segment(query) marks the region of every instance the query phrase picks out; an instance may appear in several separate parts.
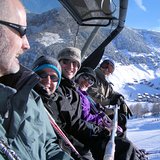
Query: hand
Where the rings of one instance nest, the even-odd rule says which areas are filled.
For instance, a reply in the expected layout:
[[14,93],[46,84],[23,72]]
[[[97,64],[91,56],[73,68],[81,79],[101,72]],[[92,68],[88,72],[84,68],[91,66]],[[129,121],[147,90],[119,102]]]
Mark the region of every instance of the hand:
[[114,94],[110,97],[110,105],[116,105],[116,104],[120,105],[121,101],[124,99],[123,95],[122,95],[118,93]]
[[123,101],[120,106],[120,113],[123,113],[128,119],[133,116],[133,115],[130,109],[125,102],[126,101]]

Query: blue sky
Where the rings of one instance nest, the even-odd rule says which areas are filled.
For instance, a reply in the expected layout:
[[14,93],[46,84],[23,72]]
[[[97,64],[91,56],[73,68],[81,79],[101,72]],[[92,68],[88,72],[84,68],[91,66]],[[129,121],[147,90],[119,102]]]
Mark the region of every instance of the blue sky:
[[[143,29],[156,30],[160,31],[160,8],[160,0],[127,0],[129,1],[127,15],[126,22],[126,26],[134,28]],[[51,8],[60,6],[58,0],[22,0],[27,8],[29,8],[29,10],[35,10],[39,12],[41,11],[45,11],[46,8]]]
[[129,0],[128,9],[127,13],[126,26],[132,27],[135,28],[139,28],[153,30],[159,30],[160,32],[160,0]]

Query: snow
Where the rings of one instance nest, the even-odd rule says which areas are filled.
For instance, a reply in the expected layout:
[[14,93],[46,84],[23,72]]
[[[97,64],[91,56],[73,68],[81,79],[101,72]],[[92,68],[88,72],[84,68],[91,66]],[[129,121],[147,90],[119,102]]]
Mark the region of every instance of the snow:
[[37,39],[36,41],[46,46],[47,47],[56,43],[63,43],[63,39],[61,39],[59,35],[54,33],[44,32],[46,33],[41,33],[41,35],[42,37]]
[[155,154],[149,154],[149,160],[160,160],[160,117],[148,117],[150,118],[145,118],[129,119],[128,122],[128,127],[127,136],[137,147],[141,149],[145,149],[148,152],[158,152]]
[[149,66],[144,64],[136,65],[131,64],[129,65],[123,65],[116,63],[116,67],[114,72],[113,74],[109,76],[109,81],[110,81],[114,84],[113,89],[118,92],[124,95],[126,100],[127,101],[129,102],[135,100],[137,97],[138,92],[140,94],[149,93],[147,94],[153,95],[160,94],[160,75],[160,69],[153,70],[147,67]]

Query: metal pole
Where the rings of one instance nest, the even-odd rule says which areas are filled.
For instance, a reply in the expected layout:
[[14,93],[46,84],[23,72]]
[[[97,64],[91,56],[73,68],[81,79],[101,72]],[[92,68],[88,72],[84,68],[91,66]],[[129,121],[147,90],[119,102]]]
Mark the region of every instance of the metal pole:
[[100,27],[99,26],[95,26],[95,27],[91,33],[85,44],[82,49],[81,53],[82,55],[82,60],[84,58],[85,54],[85,53],[90,45],[94,39],[94,38],[96,35],[96,34],[98,31]]
[[119,107],[117,104],[114,109],[114,118],[112,122],[112,128],[113,126],[111,136],[109,141],[106,146],[105,152],[103,160],[114,160],[115,148],[115,139],[118,123],[118,111]]

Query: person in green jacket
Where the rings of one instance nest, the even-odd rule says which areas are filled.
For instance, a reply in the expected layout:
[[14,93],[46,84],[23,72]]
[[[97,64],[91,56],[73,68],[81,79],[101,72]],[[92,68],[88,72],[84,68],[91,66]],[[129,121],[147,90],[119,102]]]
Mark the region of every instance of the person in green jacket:
[[[39,82],[39,77],[34,73],[28,69],[22,66],[21,67],[17,58],[20,55],[26,50],[30,48],[28,40],[26,36],[26,13],[24,8],[22,4],[19,0],[0,0],[0,67],[0,159],[29,160],[71,160],[72,158],[66,153],[61,149],[57,143],[57,138],[53,129],[51,125],[47,114],[45,110],[42,102],[38,94],[31,89]],[[13,84],[14,88],[11,87]]]

